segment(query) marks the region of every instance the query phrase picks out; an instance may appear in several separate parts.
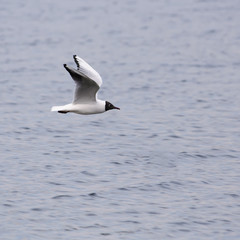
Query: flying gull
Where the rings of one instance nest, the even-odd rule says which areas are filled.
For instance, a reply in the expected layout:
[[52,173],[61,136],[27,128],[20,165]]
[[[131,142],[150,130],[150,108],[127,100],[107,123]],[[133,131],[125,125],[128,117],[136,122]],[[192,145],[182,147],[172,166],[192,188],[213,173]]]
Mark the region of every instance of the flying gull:
[[61,106],[53,106],[50,111],[55,111],[66,114],[66,113],[70,112],[87,115],[90,114],[95,114],[102,113],[109,110],[116,109],[120,110],[120,108],[116,107],[108,101],[102,101],[97,98],[97,93],[99,89],[102,84],[102,79],[98,72],[94,70],[91,66],[82,59],[76,55],[73,56],[75,62],[77,66],[77,70],[64,64],[65,69],[67,70],[76,84],[75,92],[73,102],[69,104]]

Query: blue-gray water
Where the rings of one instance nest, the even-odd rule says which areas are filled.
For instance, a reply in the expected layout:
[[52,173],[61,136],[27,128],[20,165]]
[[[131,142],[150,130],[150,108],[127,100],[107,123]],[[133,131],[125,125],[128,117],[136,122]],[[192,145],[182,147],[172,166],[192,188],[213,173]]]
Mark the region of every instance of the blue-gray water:
[[[143,240],[150,239],[240,239],[240,233],[240,74],[240,4],[238,0],[220,1],[188,0],[165,0],[87,1],[74,0],[66,1],[16,1],[2,0],[0,7],[0,64],[1,68],[0,87],[0,147],[1,151],[0,168],[0,239],[7,240],[38,239],[50,240],[109,239]],[[61,64],[66,63],[74,66],[72,54],[77,54],[90,63],[102,76],[103,84],[99,95],[100,99],[107,100],[120,107],[122,111],[111,111],[98,115],[85,116],[70,114],[50,113],[51,106],[71,103],[74,83]]]

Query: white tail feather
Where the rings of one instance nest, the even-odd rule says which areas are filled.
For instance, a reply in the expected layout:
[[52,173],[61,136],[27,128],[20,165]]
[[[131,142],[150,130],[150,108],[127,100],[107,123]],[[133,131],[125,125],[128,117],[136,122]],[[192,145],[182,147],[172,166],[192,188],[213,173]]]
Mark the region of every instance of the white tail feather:
[[64,111],[63,106],[53,106],[51,109],[51,111],[63,111],[63,109]]

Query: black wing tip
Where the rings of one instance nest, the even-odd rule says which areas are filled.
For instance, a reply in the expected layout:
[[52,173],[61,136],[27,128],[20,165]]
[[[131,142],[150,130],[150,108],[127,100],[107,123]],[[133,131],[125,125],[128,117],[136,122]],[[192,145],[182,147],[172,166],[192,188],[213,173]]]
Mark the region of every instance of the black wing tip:
[[63,64],[64,68],[68,67],[67,66],[67,64]]
[[80,68],[80,65],[77,59],[77,55],[73,55],[74,60],[78,68]]

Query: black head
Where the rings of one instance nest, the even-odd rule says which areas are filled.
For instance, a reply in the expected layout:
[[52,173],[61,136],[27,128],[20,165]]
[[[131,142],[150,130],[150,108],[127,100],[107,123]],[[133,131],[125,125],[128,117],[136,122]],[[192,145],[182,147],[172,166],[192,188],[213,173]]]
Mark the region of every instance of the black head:
[[111,110],[112,109],[116,109],[120,110],[120,108],[116,107],[112,104],[110,102],[106,101],[105,106],[105,111]]

